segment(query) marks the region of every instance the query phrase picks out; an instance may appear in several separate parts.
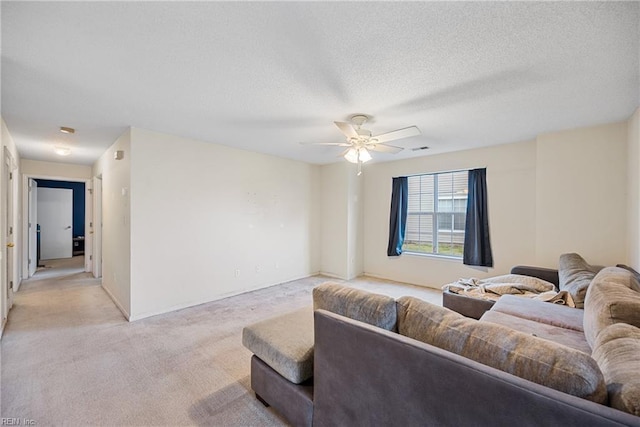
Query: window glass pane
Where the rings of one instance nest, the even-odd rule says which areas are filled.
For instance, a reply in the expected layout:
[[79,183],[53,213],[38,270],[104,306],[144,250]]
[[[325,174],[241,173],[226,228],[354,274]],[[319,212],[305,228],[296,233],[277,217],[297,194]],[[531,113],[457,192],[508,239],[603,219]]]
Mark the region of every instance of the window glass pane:
[[448,213],[438,213],[438,230],[441,231],[448,231],[452,230],[452,214]]
[[455,213],[454,216],[454,230],[463,231],[464,233],[465,228],[466,216],[466,212],[464,213]]
[[438,210],[438,212],[451,212],[453,209],[453,200],[451,200],[439,199]]

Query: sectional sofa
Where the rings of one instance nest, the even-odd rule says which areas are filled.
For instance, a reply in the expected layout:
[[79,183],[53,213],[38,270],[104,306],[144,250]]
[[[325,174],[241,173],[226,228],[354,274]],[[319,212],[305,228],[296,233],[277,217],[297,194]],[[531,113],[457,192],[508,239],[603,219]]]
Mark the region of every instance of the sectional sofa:
[[610,267],[602,270],[590,280],[585,290],[584,310],[514,297],[503,297],[477,320],[412,297],[391,298],[333,284],[324,284],[314,289],[314,310],[302,310],[249,326],[243,332],[243,343],[252,351],[251,384],[259,399],[272,406],[293,425],[437,425],[450,426],[487,425],[640,426],[640,287],[633,273],[622,268]]

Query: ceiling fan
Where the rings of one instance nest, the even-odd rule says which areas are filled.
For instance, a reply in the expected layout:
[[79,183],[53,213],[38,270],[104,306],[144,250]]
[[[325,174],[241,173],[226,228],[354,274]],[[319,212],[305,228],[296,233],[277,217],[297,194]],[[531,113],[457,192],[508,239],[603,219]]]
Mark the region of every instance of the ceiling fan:
[[373,151],[394,154],[396,154],[404,149],[403,148],[387,144],[387,142],[393,141],[404,138],[420,135],[420,131],[416,126],[412,126],[373,136],[372,132],[361,127],[369,120],[369,116],[362,114],[358,114],[350,117],[350,123],[346,122],[334,122],[346,138],[346,142],[326,143],[308,143],[305,145],[316,145],[348,147],[341,155],[348,161],[352,163],[358,164],[358,175],[361,175],[361,164],[371,160],[371,156],[369,151]]

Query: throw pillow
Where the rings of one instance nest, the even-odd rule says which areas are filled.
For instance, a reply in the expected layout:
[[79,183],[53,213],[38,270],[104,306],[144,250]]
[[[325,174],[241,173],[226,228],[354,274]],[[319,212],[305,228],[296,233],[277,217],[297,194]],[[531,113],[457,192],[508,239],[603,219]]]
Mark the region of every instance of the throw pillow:
[[608,327],[601,332],[596,340],[593,353],[593,357],[598,363],[604,375],[609,397],[609,402],[612,407],[640,416],[640,329],[624,323],[618,323]]
[[399,333],[409,337],[432,345],[533,382],[573,395],[600,403],[607,402],[607,393],[603,375],[594,359],[580,351],[514,330],[508,327],[487,322],[479,322],[449,310],[412,297],[403,297],[397,300]]
[[583,323],[585,336],[590,346],[594,349],[595,342],[600,332],[609,326],[616,323],[627,323],[640,328],[640,293],[632,289],[635,279],[632,273],[627,270],[616,267],[607,267],[599,272],[590,285],[586,295]]
[[583,308],[587,289],[599,269],[590,265],[579,255],[575,253],[569,253],[560,255],[558,272],[559,276],[559,287],[560,291],[567,291],[572,297],[577,308]]
[[397,330],[396,325],[397,321],[395,300],[388,296],[377,294],[332,283],[325,283],[313,289],[313,294],[314,310],[322,309],[388,330],[393,331]]

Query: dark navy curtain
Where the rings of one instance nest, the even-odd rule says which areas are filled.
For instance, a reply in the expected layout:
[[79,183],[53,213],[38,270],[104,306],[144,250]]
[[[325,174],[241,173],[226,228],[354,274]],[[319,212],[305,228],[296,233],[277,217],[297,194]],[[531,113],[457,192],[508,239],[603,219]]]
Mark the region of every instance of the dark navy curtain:
[[389,239],[387,252],[388,256],[399,256],[402,252],[402,247],[404,241],[407,217],[408,181],[407,177],[393,177],[392,190],[391,208],[390,215]]
[[465,236],[463,258],[463,264],[469,265],[489,267],[493,267],[493,261],[490,243],[488,217],[487,201],[486,168],[469,170],[468,175],[468,196],[465,229]]

